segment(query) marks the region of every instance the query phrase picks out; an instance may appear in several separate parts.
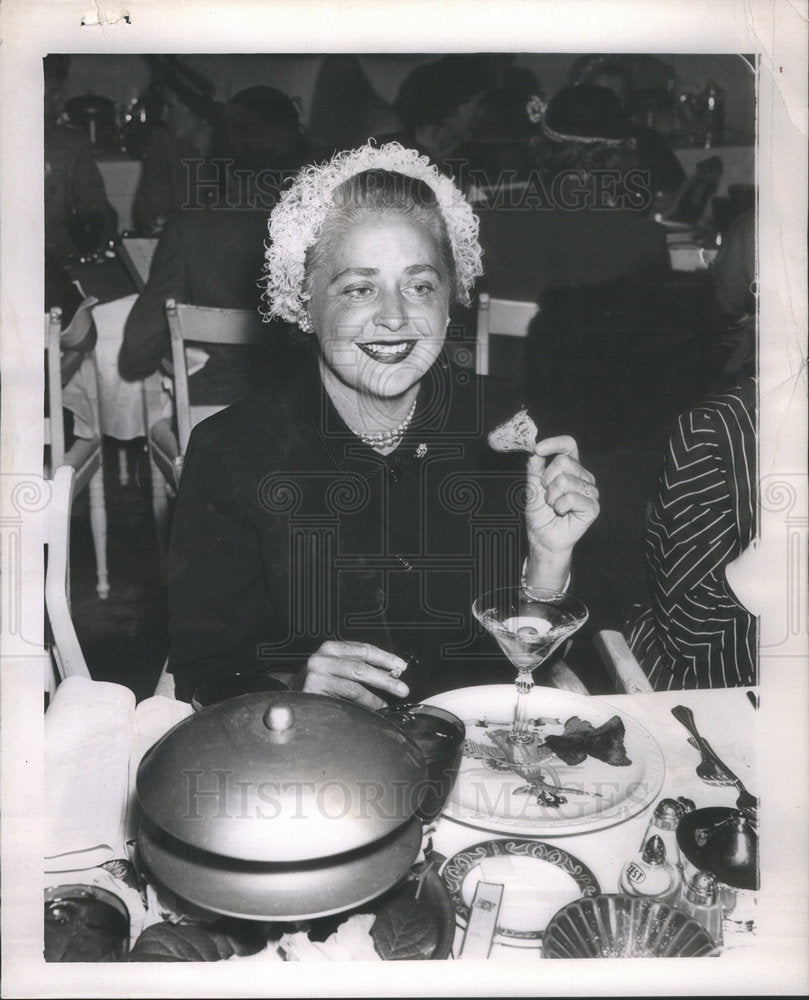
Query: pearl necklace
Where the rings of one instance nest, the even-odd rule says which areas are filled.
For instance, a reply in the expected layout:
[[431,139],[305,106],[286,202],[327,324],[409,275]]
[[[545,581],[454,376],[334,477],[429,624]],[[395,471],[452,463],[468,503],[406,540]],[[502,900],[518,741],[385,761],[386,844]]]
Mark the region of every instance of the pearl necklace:
[[399,424],[387,431],[364,433],[348,425],[350,430],[366,445],[373,448],[382,447],[387,448],[399,442],[404,435],[412,420],[415,412],[417,400],[415,398],[407,415]]

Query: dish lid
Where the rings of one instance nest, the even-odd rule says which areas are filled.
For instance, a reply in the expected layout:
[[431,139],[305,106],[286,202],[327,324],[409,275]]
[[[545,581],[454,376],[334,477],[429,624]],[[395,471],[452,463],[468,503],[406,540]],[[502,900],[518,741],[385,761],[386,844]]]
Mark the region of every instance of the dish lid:
[[361,848],[389,834],[412,816],[425,778],[425,765],[417,749],[396,727],[381,716],[354,703],[320,695],[278,691],[243,695],[208,707],[178,723],[144,755],[137,773],[137,793],[143,810],[155,824],[182,842],[222,856],[256,862],[310,861]]

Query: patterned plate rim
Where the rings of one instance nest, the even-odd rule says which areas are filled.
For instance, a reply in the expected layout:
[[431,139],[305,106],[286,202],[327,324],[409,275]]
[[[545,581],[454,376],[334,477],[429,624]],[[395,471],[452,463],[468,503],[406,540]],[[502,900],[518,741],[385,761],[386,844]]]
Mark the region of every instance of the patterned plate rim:
[[[511,838],[485,840],[458,852],[446,861],[441,870],[440,875],[448,891],[461,924],[465,925],[469,917],[469,908],[463,900],[462,887],[467,874],[485,858],[511,855],[532,857],[536,860],[551,864],[568,874],[581,891],[579,899],[599,895],[601,891],[597,879],[587,866],[577,858],[562,848],[539,841]],[[497,925],[495,935],[505,939],[535,941],[541,940],[544,929],[532,931],[517,931]],[[558,855],[558,860],[551,860]]]

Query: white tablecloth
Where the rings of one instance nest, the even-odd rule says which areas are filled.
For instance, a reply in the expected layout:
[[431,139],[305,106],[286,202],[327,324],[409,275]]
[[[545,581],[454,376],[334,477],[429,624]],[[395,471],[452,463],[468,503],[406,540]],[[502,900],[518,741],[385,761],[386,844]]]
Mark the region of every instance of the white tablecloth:
[[[654,805],[662,798],[684,796],[693,800],[697,808],[717,806],[735,807],[738,791],[733,787],[709,786],[696,777],[695,769],[700,754],[687,743],[688,733],[671,714],[671,707],[682,704],[692,708],[700,732],[753,792],[758,792],[754,763],[755,727],[758,717],[742,689],[660,692],[643,695],[617,695],[600,697],[596,700],[632,717],[650,732],[661,748],[665,762],[665,777],[659,794],[650,806],[631,818],[606,829],[552,838],[543,836],[532,839],[559,846],[585,864],[595,875],[603,893],[618,892],[618,879],[623,865],[638,852]],[[476,843],[508,836],[442,818],[436,829],[432,846],[447,858]],[[495,944],[490,957],[523,960],[527,950]],[[752,944],[755,937],[748,933],[743,941]],[[456,954],[463,936],[460,932],[456,944]],[[523,831],[514,835],[527,840]]]
[[97,161],[104,183],[107,199],[118,214],[118,231],[123,232],[133,228],[132,211],[136,192],[142,169],[142,164],[140,160],[119,157],[110,159],[101,158]]
[[[121,378],[118,367],[118,357],[123,338],[124,325],[137,296],[134,294],[96,306],[92,311],[98,334],[95,351],[98,370],[100,422],[102,434],[124,441],[147,435],[146,418],[151,422],[170,411],[170,396],[162,387],[162,376],[157,372],[144,381],[128,382]],[[148,416],[144,411],[148,406]]]
[[[48,780],[59,780],[59,795],[54,797],[50,828],[55,832],[49,852],[59,858],[46,864],[46,870],[80,869],[97,863],[98,846],[108,845],[105,857],[120,855],[123,842],[135,835],[134,776],[141,756],[167,729],[192,712],[189,705],[158,696],[133,706],[131,692],[122,687],[120,699],[115,697],[118,686],[74,678],[62,683],[46,716],[46,760],[53,760]],[[735,807],[736,788],[707,786],[694,774],[699,753],[687,744],[688,732],[670,714],[675,704],[691,706],[701,732],[754,793],[759,790],[753,759],[758,716],[742,689],[609,696],[593,700],[633,717],[653,734],[664,755],[667,770],[658,796],[639,814],[610,828],[556,838],[531,838],[559,846],[585,864],[596,877],[603,892],[618,892],[618,878],[623,864],[638,852],[654,805],[661,798],[683,796],[693,799],[697,808],[712,806]],[[507,835],[440,818],[433,834],[433,848],[448,857],[474,844]],[[492,959],[523,962],[540,958],[541,950],[494,945]],[[119,745],[130,742],[129,768],[118,754],[118,765],[108,759],[103,746],[113,733]],[[755,947],[756,935],[742,930],[726,941],[726,951]],[[58,835],[63,820],[71,830],[69,844]],[[454,955],[458,955],[464,932],[458,930]],[[88,806],[99,795],[106,805],[102,808]],[[744,915],[748,915],[756,899],[749,894]],[[146,925],[155,918],[143,913],[142,922]],[[69,850],[75,860],[69,865],[64,851]],[[75,803],[84,803],[77,817]],[[106,734],[100,743],[98,733]]]

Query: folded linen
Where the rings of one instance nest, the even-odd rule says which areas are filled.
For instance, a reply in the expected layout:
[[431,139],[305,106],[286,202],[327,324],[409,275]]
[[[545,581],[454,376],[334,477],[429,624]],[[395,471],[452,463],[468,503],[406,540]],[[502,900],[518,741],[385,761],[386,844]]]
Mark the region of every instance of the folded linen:
[[128,778],[135,713],[135,696],[130,689],[121,685],[76,676],[66,678],[57,688],[44,718],[45,798],[46,806],[45,871],[60,872],[90,869],[112,860],[126,858],[125,826],[128,798]]

